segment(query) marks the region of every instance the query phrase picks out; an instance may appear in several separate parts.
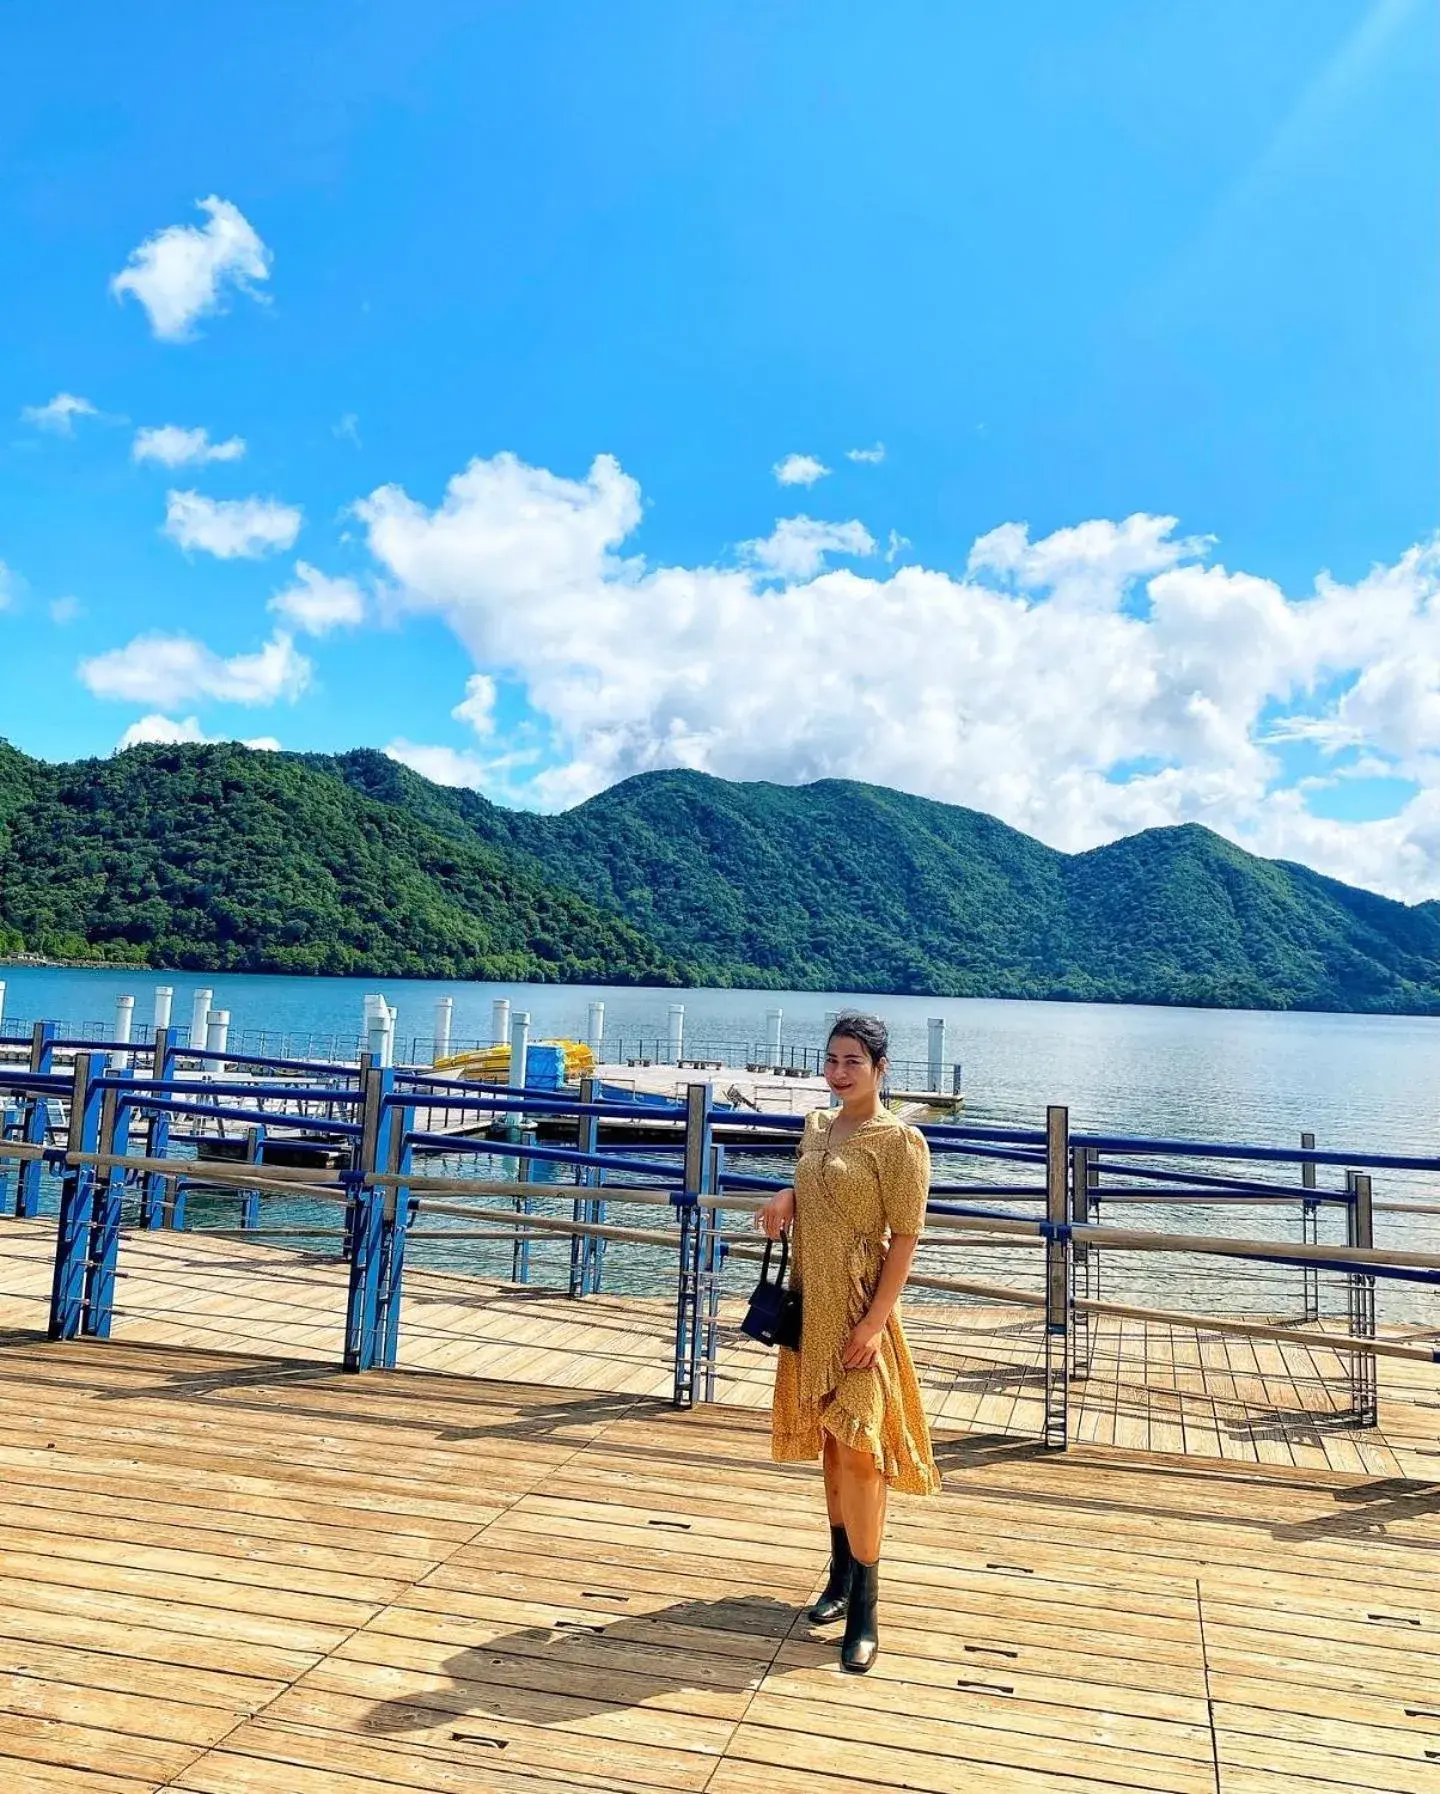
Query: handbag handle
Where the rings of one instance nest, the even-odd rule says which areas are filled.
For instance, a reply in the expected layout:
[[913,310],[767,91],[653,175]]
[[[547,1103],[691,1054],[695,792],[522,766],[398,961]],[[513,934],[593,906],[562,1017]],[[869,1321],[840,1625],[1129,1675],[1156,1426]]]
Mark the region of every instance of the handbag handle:
[[[785,1284],[788,1265],[789,1239],[787,1234],[781,1234],[780,1239],[780,1264],[776,1284],[782,1288]],[[761,1281],[767,1283],[770,1279],[771,1256],[775,1241],[767,1238],[762,1259],[761,1274]]]

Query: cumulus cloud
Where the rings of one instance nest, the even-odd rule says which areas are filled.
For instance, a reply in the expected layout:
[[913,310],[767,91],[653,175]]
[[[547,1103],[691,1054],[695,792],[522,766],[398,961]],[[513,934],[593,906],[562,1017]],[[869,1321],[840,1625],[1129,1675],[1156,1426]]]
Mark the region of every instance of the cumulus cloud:
[[291,548],[302,526],[303,512],[278,501],[253,497],[237,500],[214,500],[190,489],[169,491],[163,533],[186,550],[198,549],[222,559],[261,557]]
[[1175,539],[1176,518],[1135,513],[1118,524],[1104,519],[1060,529],[1032,544],[1026,524],[1007,523],[979,538],[969,551],[968,572],[996,574],[1022,592],[1048,593],[1053,603],[1082,607],[1114,608],[1137,580],[1204,554],[1212,544],[1203,539]]
[[451,717],[469,724],[477,734],[483,737],[491,736],[495,729],[495,706],[497,699],[496,681],[484,673],[475,673],[467,680],[465,697],[452,710]]
[[350,579],[328,577],[309,564],[297,561],[295,582],[270,599],[269,608],[306,633],[318,636],[338,627],[357,625],[365,615],[364,594]]
[[[833,776],[870,780],[988,811],[1064,849],[1082,849],[1147,826],[1199,820],[1247,846],[1409,898],[1440,894],[1440,542],[1421,545],[1348,587],[1323,577],[1299,594],[1215,560],[1210,543],[1155,515],[1085,521],[1037,537],[1017,522],[980,537],[963,576],[912,564],[823,570],[799,551],[786,572],[769,553],[738,567],[649,565],[632,547],[642,508],[637,484],[608,456],[575,481],[503,456],[471,462],[432,509],[391,485],[356,507],[395,607],[443,618],[486,680],[514,680],[544,735],[544,762],[524,775],[527,801],[558,808],[638,771],[683,765],[727,776],[799,782]],[[1368,824],[1333,822],[1310,814],[1283,765],[1285,727],[1343,765],[1358,746],[1421,788],[1396,818]],[[872,553],[870,533],[859,523],[814,527],[858,532],[817,552]],[[494,765],[473,754],[449,770],[478,783]]]
[[290,636],[279,632],[254,653],[223,657],[189,636],[154,633],[137,637],[123,647],[82,660],[77,675],[93,696],[171,709],[187,703],[207,700],[259,706],[297,698],[309,683],[313,668],[307,658],[297,651]]
[[808,487],[829,474],[830,469],[813,456],[793,453],[776,463],[772,470],[777,481],[783,485],[800,485]]
[[878,464],[885,459],[885,447],[883,443],[878,441],[869,448],[855,448],[847,451],[847,457],[851,462],[865,464]]
[[740,545],[742,555],[765,574],[787,579],[809,579],[819,573],[828,554],[836,553],[851,556],[864,556],[875,552],[876,542],[862,524],[854,520],[843,523],[829,523],[799,516],[778,520],[770,537],[745,542]]
[[[137,720],[125,730],[118,742],[115,751],[121,752],[136,745],[149,744],[167,745],[197,743],[201,744],[217,742],[231,738],[207,736],[202,730],[197,717],[193,716],[178,720],[153,712]],[[281,751],[281,743],[275,737],[261,737],[242,740],[241,745],[260,751]]]
[[175,225],[159,231],[132,251],[125,269],[111,279],[110,290],[118,300],[131,293],[147,311],[154,336],[164,341],[181,342],[193,337],[196,320],[222,308],[228,290],[254,293],[254,283],[268,280],[273,256],[249,222],[234,204],[213,195],[196,203],[208,220],[203,226]]
[[231,462],[243,458],[247,444],[237,435],[220,442],[212,442],[205,427],[190,429],[170,424],[160,426],[140,428],[137,432],[132,445],[132,459],[138,463],[152,462],[169,467],[214,462]]
[[71,437],[74,432],[74,422],[77,417],[96,417],[101,414],[88,399],[62,391],[45,404],[23,407],[20,414],[22,420],[44,431]]
[[487,761],[480,755],[446,746],[417,744],[398,737],[382,750],[390,758],[409,767],[434,783],[451,787],[481,789],[488,783],[489,768]]

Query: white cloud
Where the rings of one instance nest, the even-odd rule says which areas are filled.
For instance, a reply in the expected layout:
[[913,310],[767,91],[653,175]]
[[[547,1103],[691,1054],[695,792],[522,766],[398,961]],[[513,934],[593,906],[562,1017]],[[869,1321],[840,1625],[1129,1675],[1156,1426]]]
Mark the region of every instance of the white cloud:
[[64,595],[52,601],[48,608],[52,622],[60,626],[67,626],[84,615],[84,611],[78,599],[71,595]]
[[257,558],[292,547],[302,525],[303,512],[272,499],[214,500],[192,490],[168,492],[164,534],[183,548],[202,550],[220,558]]
[[880,464],[885,458],[886,451],[883,443],[877,441],[872,447],[847,450],[847,457],[851,462],[865,464]]
[[813,456],[793,453],[776,463],[772,471],[777,481],[783,485],[801,485],[809,487],[831,471]]
[[282,699],[294,701],[309,683],[312,664],[296,650],[290,637],[280,632],[255,653],[223,657],[188,636],[155,634],[139,636],[123,647],[81,661],[78,676],[93,696],[156,706],[165,710],[190,702],[208,700],[265,706]]
[[844,523],[827,523],[801,515],[778,520],[770,537],[740,543],[741,554],[764,573],[787,579],[809,579],[820,572],[827,554],[836,553],[852,556],[869,555],[875,551],[877,544],[862,524],[854,520]]
[[319,637],[335,627],[358,625],[365,615],[365,598],[359,587],[349,579],[328,577],[303,560],[296,563],[296,582],[270,599],[269,608],[305,632]]
[[332,434],[339,440],[347,441],[357,448],[362,447],[358,424],[358,419],[355,413],[347,411],[332,427]]
[[[625,550],[642,514],[639,487],[607,456],[576,481],[503,457],[469,464],[433,511],[387,486],[356,507],[398,613],[422,611],[446,620],[487,682],[503,677],[519,686],[546,749],[514,794],[549,808],[572,803],[632,773],[670,765],[793,783],[830,776],[859,778],[986,810],[1063,849],[1082,849],[1147,826],[1198,820],[1252,848],[1409,898],[1440,894],[1440,538],[1346,586],[1324,577],[1297,595],[1253,574],[1210,563],[1206,540],[1180,537],[1167,517],[1091,520],[1033,540],[1022,524],[1002,526],[977,541],[965,576],[905,564],[873,574],[802,566],[775,585],[763,567],[653,566]],[[1395,818],[1357,825],[1315,817],[1284,776],[1282,731],[1326,747],[1352,744],[1422,788]],[[496,764],[475,753],[448,763],[451,778],[495,788]]]
[[488,765],[483,756],[445,746],[413,743],[398,737],[382,750],[390,758],[409,767],[433,783],[453,787],[480,789],[487,785]]
[[4,561],[0,559],[0,610],[5,610],[12,605],[19,589],[20,583],[18,576]]
[[191,338],[196,320],[221,308],[228,288],[253,293],[252,283],[269,279],[272,254],[235,205],[213,195],[196,203],[208,220],[203,226],[177,225],[162,230],[133,250],[125,269],[110,280],[110,291],[119,299],[131,292],[146,309],[155,337],[176,343]]
[[233,462],[243,457],[247,446],[242,438],[233,436],[221,442],[211,442],[205,428],[188,429],[171,424],[138,429],[132,445],[132,459],[137,462],[154,462],[168,467],[215,462]]
[[59,435],[70,436],[74,434],[74,420],[78,417],[97,417],[101,414],[89,400],[66,392],[59,392],[47,404],[22,408],[20,415],[22,419],[40,429]]
[[[231,738],[206,736],[201,728],[197,717],[191,716],[182,720],[176,720],[153,712],[137,720],[126,729],[117,744],[115,752],[120,752],[139,744],[156,744],[161,745],[214,743]],[[241,745],[259,751],[281,751],[281,745],[275,737],[261,737],[241,741]]]
[[480,737],[487,737],[493,734],[495,727],[494,711],[497,698],[496,682],[485,673],[474,673],[467,681],[465,698],[450,711],[453,718],[468,723]]
[[976,540],[967,559],[969,573],[999,573],[1020,592],[1049,592],[1052,602],[1082,608],[1115,608],[1135,581],[1204,554],[1211,544],[1205,539],[1173,539],[1176,518],[1136,514],[1118,524],[1102,519],[1058,530],[1032,545],[1026,524],[1007,523]]
[[124,731],[117,744],[117,752],[139,744],[169,745],[187,743],[201,743],[207,740],[196,717],[192,716],[178,721],[157,713],[151,713],[137,720]]

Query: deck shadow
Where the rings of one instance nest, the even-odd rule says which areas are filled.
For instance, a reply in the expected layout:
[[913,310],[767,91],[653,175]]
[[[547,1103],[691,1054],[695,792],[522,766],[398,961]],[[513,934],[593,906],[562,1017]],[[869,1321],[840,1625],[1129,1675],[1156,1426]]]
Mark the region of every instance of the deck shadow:
[[1397,1539],[1387,1530],[1393,1523],[1440,1514],[1440,1482],[1398,1477],[1390,1477],[1333,1491],[1335,1502],[1348,1510],[1272,1527],[1271,1536],[1278,1540],[1302,1540],[1371,1537],[1386,1537],[1391,1544],[1428,1553],[1440,1550],[1440,1541],[1425,1541],[1406,1538]]
[[[408,1698],[377,1702],[360,1723],[364,1733],[389,1735],[425,1731],[454,1722],[451,1742],[491,1742],[480,1729],[487,1720],[545,1727],[632,1709],[658,1696],[688,1693],[732,1696],[740,1703],[758,1686],[782,1644],[802,1620],[804,1608],[759,1594],[753,1596],[683,1601],[649,1613],[603,1623],[567,1622],[518,1628],[477,1647],[456,1651],[436,1672],[411,1671],[417,1678],[446,1681]],[[687,1659],[706,1650],[705,1631],[754,1636],[760,1649],[749,1658],[721,1653],[706,1657],[707,1673],[686,1675]],[[837,1628],[815,1635],[840,1642]],[[690,1635],[681,1641],[674,1636],[676,1627]]]

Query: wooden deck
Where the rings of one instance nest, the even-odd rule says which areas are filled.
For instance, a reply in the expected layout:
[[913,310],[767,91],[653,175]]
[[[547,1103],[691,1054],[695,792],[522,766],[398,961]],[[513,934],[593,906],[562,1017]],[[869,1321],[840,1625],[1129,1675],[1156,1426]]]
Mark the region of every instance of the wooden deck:
[[937,1501],[895,1501],[883,1582],[883,1655],[870,1678],[846,1678],[799,1613],[822,1579],[826,1549],[815,1473],[769,1465],[763,1417],[734,1407],[675,1414],[650,1398],[400,1372],[355,1378],[292,1359],[120,1342],[53,1345],[12,1331],[1,1349],[0,1786],[19,1794],[398,1794],[551,1794],[570,1789],[826,1794],[905,1788],[935,1794],[1296,1794],[1369,1790],[1430,1794],[1440,1785],[1440,1483],[1075,1450],[1061,1458],[994,1436],[941,1441],[946,1491]]
[[[1275,1344],[1140,1322],[1108,1320],[1096,1325],[1093,1373],[1071,1388],[1071,1438],[1090,1445],[1383,1477],[1440,1478],[1440,1367],[1380,1360],[1380,1427],[1362,1433],[1348,1424],[1345,1366],[1317,1332],[1314,1346]],[[663,1302],[608,1295],[578,1303],[539,1287],[523,1288],[410,1266],[406,1273],[400,1356],[403,1368],[627,1395],[664,1397],[672,1387],[673,1309]],[[115,1331],[117,1341],[339,1364],[347,1271],[340,1263],[231,1237],[166,1233],[130,1233],[123,1243]],[[1035,1439],[1042,1427],[1041,1335],[1033,1310],[941,1307],[916,1302],[906,1315],[932,1422],[940,1431]],[[11,1221],[0,1227],[0,1328],[43,1329],[48,1304],[54,1223]],[[774,1360],[738,1333],[733,1305],[721,1334],[717,1396],[722,1404],[756,1409],[768,1405]]]

